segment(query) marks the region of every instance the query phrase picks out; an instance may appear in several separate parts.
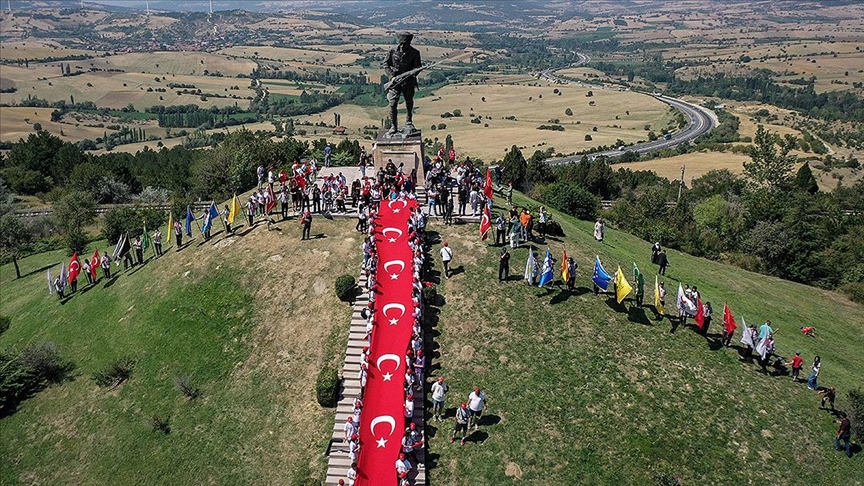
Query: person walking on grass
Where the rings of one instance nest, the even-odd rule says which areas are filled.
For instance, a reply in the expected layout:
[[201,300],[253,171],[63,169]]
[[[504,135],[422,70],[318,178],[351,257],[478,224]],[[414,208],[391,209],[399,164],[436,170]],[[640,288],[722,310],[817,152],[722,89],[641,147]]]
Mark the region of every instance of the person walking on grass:
[[657,264],[659,265],[659,269],[658,274],[665,276],[666,269],[669,264],[668,258],[665,250],[661,250],[657,257]]
[[821,360],[820,356],[815,356],[813,364],[811,368],[811,373],[808,379],[808,388],[811,390],[817,390],[818,384],[818,376],[821,370]]
[[506,281],[509,277],[509,263],[511,255],[507,250],[506,246],[501,248],[501,253],[499,259],[498,277],[498,281],[502,282]]
[[303,214],[300,220],[300,223],[302,227],[301,241],[311,238],[311,231],[312,217],[310,211],[306,210]]
[[826,409],[826,403],[830,405],[830,409],[834,410],[836,395],[836,388],[832,386],[820,392],[824,396],[822,396],[820,408],[822,409]]
[[450,440],[451,443],[455,442],[457,434],[461,431],[462,436],[461,439],[461,445],[465,445],[471,413],[467,407],[467,405],[464,401],[456,411],[455,418],[456,424]]
[[803,360],[800,355],[801,355],[801,351],[796,351],[795,356],[791,359],[792,371],[792,380],[797,382],[799,379],[800,372],[803,365]]
[[841,412],[841,420],[838,421],[840,424],[835,440],[835,446],[838,451],[843,451],[844,447],[841,445],[841,441],[845,442],[845,453],[850,458],[852,457],[851,446],[850,442],[851,438],[851,424],[850,420],[845,412]]
[[471,413],[471,419],[470,423],[476,431],[479,421],[480,421],[487,398],[485,393],[479,387],[475,387],[468,397],[469,409]]
[[438,377],[437,381],[431,386],[432,402],[433,406],[432,410],[434,419],[437,421],[442,421],[445,409],[445,402],[446,394],[449,390],[448,386],[445,382],[443,377]]
[[448,242],[444,242],[442,247],[440,251],[444,273],[445,278],[450,278],[450,270],[449,266],[453,256],[453,251],[449,246]]
[[181,223],[179,221],[175,221],[173,230],[175,235],[176,241],[176,251],[180,251],[182,244],[183,231]]

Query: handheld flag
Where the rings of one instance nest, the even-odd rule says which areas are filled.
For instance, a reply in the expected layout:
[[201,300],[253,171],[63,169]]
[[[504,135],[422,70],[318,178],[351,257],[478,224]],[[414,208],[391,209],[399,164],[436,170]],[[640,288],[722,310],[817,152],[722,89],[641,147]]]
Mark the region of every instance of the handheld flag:
[[598,287],[605,291],[608,289],[609,284],[612,280],[612,276],[606,272],[601,263],[598,256],[595,255],[595,263],[594,272],[592,278],[592,282]]
[[644,276],[643,276],[634,262],[633,267],[634,279],[636,286],[636,296],[644,296]]
[[51,274],[50,267],[47,271],[47,277],[48,285],[49,295],[53,295],[54,291],[53,283],[53,279]]
[[697,297],[697,307],[696,314],[694,320],[697,324],[700,330],[704,329],[705,322],[704,307],[701,300],[701,297]]
[[485,179],[484,190],[484,195],[489,199],[493,199],[493,190],[491,174],[491,169],[487,167],[487,171]]
[[65,289],[69,282],[68,273],[65,263],[62,263],[61,266],[60,281],[60,285],[61,289]]
[[524,275],[524,279],[530,283],[533,282],[535,271],[536,263],[533,250],[529,248],[529,252]]
[[185,218],[185,230],[187,235],[191,237],[192,235],[192,222],[195,218],[192,212],[187,205],[187,210]]
[[73,282],[77,279],[81,269],[79,258],[76,251],[71,258],[69,264],[69,271],[68,278],[69,282]]
[[[266,203],[266,214],[269,214],[277,205],[276,197],[271,184],[268,189],[268,197]],[[217,215],[218,217],[218,210]]]
[[295,182],[300,189],[305,189],[307,184],[305,177],[304,178],[302,175],[298,175],[294,177]]
[[141,243],[142,255],[151,245],[151,238],[147,230],[146,225],[146,220],[143,224],[143,230]]
[[659,284],[659,280],[657,276],[655,276],[655,297],[654,302],[655,308],[660,315],[665,315],[665,309],[661,299],[660,289]]
[[723,318],[724,328],[728,336],[731,336],[738,327],[733,314],[732,314],[727,302],[724,306],[724,316]]
[[128,249],[128,233],[124,233],[119,239],[116,245],[111,257],[115,264],[119,266],[119,260]]
[[236,194],[235,193],[229,207],[229,212],[227,218],[227,223],[232,224],[239,213],[240,214],[242,211],[242,206]]
[[483,215],[482,215],[480,223],[480,228],[481,240],[485,241],[487,239],[489,231],[492,225],[489,210],[488,205],[484,205]]
[[696,305],[685,295],[681,282],[679,285],[676,302],[676,306],[678,307],[679,311],[687,314],[693,317],[696,313]]
[[205,213],[204,218],[203,232],[206,233],[210,230],[214,220],[218,218],[219,214],[214,201]]
[[101,266],[101,259],[99,254],[98,249],[96,249],[91,260],[90,272],[94,279],[98,279],[97,273],[97,269]]
[[167,233],[166,242],[170,243],[172,234],[173,232],[173,215],[172,211],[169,210],[169,217],[167,225]]
[[616,294],[616,299],[619,304],[625,299],[628,294],[632,292],[632,287],[626,279],[619,265],[615,276]]
[[743,329],[742,336],[740,342],[752,348],[754,347],[754,343],[753,339],[754,337],[754,333],[746,324],[746,322],[742,315],[742,325]]
[[554,264],[551,252],[547,249],[544,260],[542,272],[539,280],[538,287],[542,287],[548,283],[554,281]]
[[566,283],[570,279],[568,259],[567,258],[566,250],[564,249],[562,259],[562,267],[561,274],[562,280]]

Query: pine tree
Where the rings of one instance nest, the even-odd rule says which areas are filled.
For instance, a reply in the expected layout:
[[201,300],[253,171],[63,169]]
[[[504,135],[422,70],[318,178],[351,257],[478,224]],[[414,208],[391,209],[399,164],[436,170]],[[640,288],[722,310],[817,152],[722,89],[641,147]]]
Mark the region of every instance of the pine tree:
[[818,184],[807,162],[806,161],[798,171],[795,178],[795,186],[799,189],[807,192],[810,194],[816,194],[819,190]]

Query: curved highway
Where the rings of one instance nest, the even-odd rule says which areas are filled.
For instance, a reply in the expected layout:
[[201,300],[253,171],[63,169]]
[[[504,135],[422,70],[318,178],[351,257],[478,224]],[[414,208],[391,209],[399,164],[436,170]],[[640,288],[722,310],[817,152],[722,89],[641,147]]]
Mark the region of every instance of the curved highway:
[[[602,156],[611,158],[620,157],[629,151],[643,154],[655,150],[674,147],[683,143],[688,142],[708,133],[720,124],[715,113],[708,109],[679,99],[657,94],[653,96],[658,100],[682,112],[687,119],[687,124],[684,128],[672,133],[669,137],[637,144],[600,152],[585,154],[592,159]],[[572,163],[581,160],[583,154],[553,159],[547,159],[547,163],[555,165]],[[561,68],[555,69],[548,69],[540,73],[540,77],[555,82],[566,82],[553,73]],[[577,53],[578,61],[566,67],[577,67],[585,64],[591,59],[583,54]],[[607,86],[598,86],[588,85],[598,89],[607,89]]]

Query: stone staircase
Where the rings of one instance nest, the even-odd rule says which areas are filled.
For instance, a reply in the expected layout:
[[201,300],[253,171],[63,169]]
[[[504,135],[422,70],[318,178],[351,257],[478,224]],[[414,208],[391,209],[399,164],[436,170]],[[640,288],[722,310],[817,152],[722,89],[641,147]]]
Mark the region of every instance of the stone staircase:
[[[368,345],[366,338],[366,323],[359,313],[368,305],[368,293],[363,291],[354,303],[350,325],[348,343],[343,368],[343,378],[329,450],[329,460],[325,485],[330,486],[337,486],[339,478],[348,483],[346,474],[351,465],[346,444],[343,440],[344,435],[343,427],[348,417],[353,415],[353,401],[360,393],[360,381],[358,377],[360,369],[360,356],[363,347]],[[425,383],[424,390],[414,391],[415,408],[413,420],[425,431]],[[409,478],[414,485],[426,485],[426,468],[416,466]],[[425,465],[425,447],[417,452],[419,462]],[[366,277],[361,275],[358,286],[365,290]],[[361,416],[361,425],[365,418]]]

